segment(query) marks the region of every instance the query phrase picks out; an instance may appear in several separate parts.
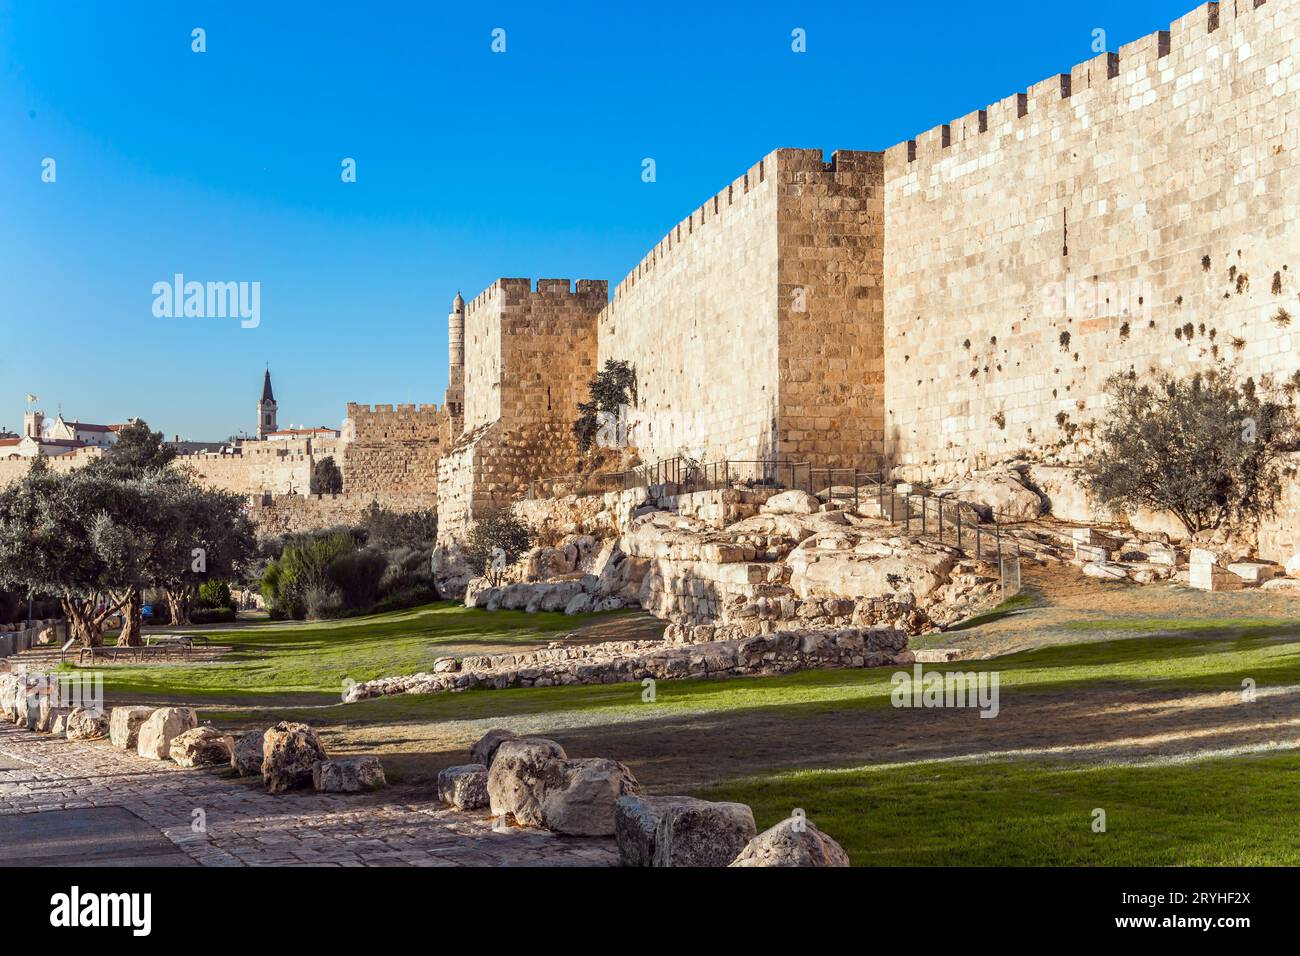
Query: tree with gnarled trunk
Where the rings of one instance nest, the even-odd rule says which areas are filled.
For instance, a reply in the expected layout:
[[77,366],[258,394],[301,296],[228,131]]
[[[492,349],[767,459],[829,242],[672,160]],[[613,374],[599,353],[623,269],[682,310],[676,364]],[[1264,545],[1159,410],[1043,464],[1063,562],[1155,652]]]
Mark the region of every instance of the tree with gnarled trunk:
[[150,469],[135,477],[126,470],[89,466],[66,474],[54,474],[46,467],[34,467],[23,480],[0,491],[0,585],[59,596],[74,637],[87,647],[102,644],[102,625],[112,614],[123,611],[123,627],[118,644],[141,644],[141,610],[143,590],[152,586],[190,594],[208,575],[231,576],[252,552],[255,541],[238,495],[202,489],[185,474],[169,468]]
[[1098,430],[1096,447],[1083,465],[1089,489],[1101,503],[1125,513],[1144,508],[1173,513],[1190,533],[1251,522],[1271,512],[1281,488],[1281,454],[1296,444],[1296,416],[1290,403],[1269,395],[1269,383],[1239,382],[1225,365],[1184,378],[1157,371],[1145,380],[1131,373],[1112,376],[1107,383],[1108,410]]
[[58,598],[69,621],[70,635],[86,646],[102,645],[102,625],[122,607],[121,601],[110,596],[113,588],[119,585],[108,562],[97,552],[92,540],[92,526],[100,514],[110,514],[122,508],[123,483],[107,475],[81,470],[67,474],[54,473],[38,459],[23,479],[0,491],[0,582],[26,593],[49,594]]

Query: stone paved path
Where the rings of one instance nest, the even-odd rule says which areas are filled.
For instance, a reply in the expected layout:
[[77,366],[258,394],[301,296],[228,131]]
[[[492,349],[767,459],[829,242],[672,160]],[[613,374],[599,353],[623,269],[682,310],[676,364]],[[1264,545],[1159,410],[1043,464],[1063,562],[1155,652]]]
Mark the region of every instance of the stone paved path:
[[[107,742],[69,741],[0,724],[0,815],[112,806],[127,807],[200,865],[449,866],[600,866],[617,864],[614,840],[564,837],[546,832],[513,828],[507,833],[494,832],[485,813],[459,813],[444,809],[421,794],[395,790],[365,795],[318,794],[310,791],[271,796],[254,783],[222,777],[219,770],[184,770],[168,762],[151,762],[112,748]],[[206,826],[196,833],[195,820],[202,820]]]

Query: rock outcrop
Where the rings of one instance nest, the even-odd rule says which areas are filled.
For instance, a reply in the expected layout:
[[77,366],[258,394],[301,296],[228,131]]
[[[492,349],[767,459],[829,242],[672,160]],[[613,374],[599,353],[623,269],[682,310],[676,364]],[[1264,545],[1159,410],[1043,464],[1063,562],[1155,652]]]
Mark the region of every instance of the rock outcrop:
[[702,801],[696,804],[674,803],[663,808],[656,827],[653,866],[723,867],[729,865],[757,834],[751,809],[746,805],[738,803]]
[[564,834],[586,836],[608,836],[615,834],[615,805],[622,796],[640,793],[640,786],[629,769],[618,761],[602,758],[553,760],[547,768],[541,783],[539,799],[542,823],[547,829]]
[[312,781],[316,791],[356,793],[380,789],[388,785],[379,758],[370,754],[356,757],[334,758],[318,761],[312,766]]
[[118,706],[110,710],[109,735],[112,746],[121,750],[135,750],[138,746],[139,729],[153,713],[153,708],[137,706]]
[[169,759],[171,742],[182,733],[197,726],[197,716],[194,708],[184,707],[166,707],[155,710],[140,726],[138,733],[137,753],[146,759],[159,760]]
[[539,737],[526,737],[503,741],[498,748],[490,768],[487,784],[490,808],[494,816],[510,816],[521,826],[542,827],[544,822],[540,801],[543,783],[552,762],[566,760],[567,756],[562,747],[554,741]]
[[78,707],[73,709],[66,715],[66,724],[65,737],[70,740],[95,740],[104,738],[108,734],[109,724],[108,717],[101,711]]
[[804,818],[789,818],[755,836],[731,863],[731,867],[849,867],[849,857],[838,843],[829,837]]
[[517,739],[517,735],[506,729],[492,728],[470,747],[469,752],[471,763],[482,765],[486,768],[490,766],[501,743],[507,740]]
[[448,767],[440,771],[437,780],[437,798],[443,803],[458,810],[473,810],[485,808],[489,805],[488,787],[488,767],[480,763]]
[[169,750],[170,759],[182,767],[190,768],[224,765],[229,763],[231,758],[231,738],[209,725],[203,725],[184,731],[173,738]]
[[255,776],[261,774],[264,757],[264,742],[265,730],[255,730],[244,733],[235,739],[231,749],[230,764],[239,776]]
[[267,790],[272,793],[281,793],[293,789],[311,787],[313,783],[313,771],[316,763],[328,758],[315,731],[306,724],[282,721],[266,731],[264,736],[262,774]]

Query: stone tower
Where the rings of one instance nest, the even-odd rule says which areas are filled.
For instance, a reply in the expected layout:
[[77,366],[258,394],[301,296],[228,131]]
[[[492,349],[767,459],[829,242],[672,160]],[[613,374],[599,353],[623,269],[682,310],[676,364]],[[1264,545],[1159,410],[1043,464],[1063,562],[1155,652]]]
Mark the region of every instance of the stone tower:
[[33,411],[24,412],[24,436],[34,438],[39,440],[42,436],[43,424],[44,416],[42,411]]
[[463,298],[458,291],[453,302],[448,318],[449,369],[448,386],[445,397],[445,405],[452,423],[451,441],[459,434],[463,414],[464,394],[464,362],[465,354],[464,343],[466,306]]
[[257,406],[258,423],[256,433],[259,440],[265,439],[266,435],[277,430],[277,404],[274,398],[270,376],[268,367],[265,373],[262,394]]

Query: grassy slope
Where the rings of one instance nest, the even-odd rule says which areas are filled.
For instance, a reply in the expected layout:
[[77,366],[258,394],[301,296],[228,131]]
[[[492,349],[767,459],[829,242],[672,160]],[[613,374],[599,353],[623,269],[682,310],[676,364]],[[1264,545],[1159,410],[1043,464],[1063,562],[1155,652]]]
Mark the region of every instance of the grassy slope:
[[317,702],[317,697],[337,700],[345,679],[360,681],[427,670],[436,657],[499,652],[543,644],[594,619],[597,615],[566,616],[560,613],[488,612],[467,609],[449,601],[397,612],[307,624],[290,622],[203,631],[213,643],[228,644],[235,649],[219,662],[112,667],[105,669],[106,692],[118,698],[132,695],[188,698],[196,703],[302,694],[304,702]]

